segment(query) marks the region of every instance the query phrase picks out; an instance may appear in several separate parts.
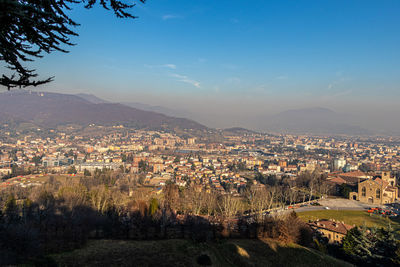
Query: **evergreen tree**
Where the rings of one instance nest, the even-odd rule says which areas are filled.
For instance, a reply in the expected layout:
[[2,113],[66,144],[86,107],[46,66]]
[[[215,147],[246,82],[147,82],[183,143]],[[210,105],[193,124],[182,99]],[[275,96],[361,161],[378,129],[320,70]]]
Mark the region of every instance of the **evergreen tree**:
[[366,227],[355,227],[349,230],[347,234],[343,240],[343,249],[345,253],[357,261],[367,261],[372,255],[372,249],[373,245],[368,236]]
[[18,172],[18,165],[17,164],[13,164],[12,166],[11,173],[13,176],[16,176]]
[[381,228],[381,229],[377,231],[376,243],[374,249],[374,253],[375,257],[373,257],[377,260],[386,260],[391,259],[396,257],[396,251],[398,247],[398,243],[396,239],[394,231],[391,225],[392,224],[389,224],[387,229]]
[[3,210],[4,214],[7,219],[8,223],[13,223],[17,221],[19,217],[19,212],[16,200],[13,195],[9,195],[4,205]]
[[152,198],[150,202],[150,204],[149,211],[150,215],[154,215],[157,211],[159,206],[158,201],[156,198]]
[[140,172],[144,173],[148,171],[148,165],[147,161],[141,160],[138,165],[139,171]]
[[76,166],[72,166],[68,169],[67,173],[70,174],[76,174],[77,172],[76,168],[74,167]]
[[395,265],[400,260],[399,247],[400,249],[399,243],[396,239],[393,228],[389,225],[388,229],[381,228],[381,229],[362,227],[360,228],[356,227],[348,231],[347,235],[343,240],[343,250],[354,262],[361,265],[364,264],[375,266],[390,266]]
[[91,172],[86,169],[84,169],[84,176],[91,176]]
[[[89,9],[99,2],[103,8],[114,11],[115,15],[120,18],[135,18],[135,16],[126,11],[136,4],[128,4],[123,1],[115,0],[58,0],[54,1],[46,0],[39,1],[25,0],[1,0],[0,5],[0,61],[4,61],[13,74],[9,75],[3,74],[0,78],[0,85],[6,86],[9,89],[15,87],[35,86],[50,82],[52,78],[40,80],[34,80],[38,75],[34,69],[30,69],[23,65],[24,62],[33,61],[34,58],[41,58],[44,53],[50,53],[54,51],[69,52],[62,47],[73,45],[70,38],[79,35],[71,29],[79,25],[64,12],[72,9],[71,4],[83,4],[85,8]],[[145,0],[139,0],[144,3]]]

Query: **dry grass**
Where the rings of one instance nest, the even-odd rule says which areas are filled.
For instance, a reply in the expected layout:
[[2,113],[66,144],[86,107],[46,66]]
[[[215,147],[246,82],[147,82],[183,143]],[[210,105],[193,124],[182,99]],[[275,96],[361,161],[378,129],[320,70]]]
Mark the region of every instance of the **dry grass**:
[[312,250],[296,245],[285,245],[273,240],[255,240],[242,239],[238,240],[232,240],[210,243],[196,243],[186,240],[135,241],[123,241],[107,240],[91,241],[85,248],[50,256],[58,266],[200,266],[197,261],[199,255],[207,255],[211,260],[213,266],[288,266],[292,265],[299,266],[351,266],[346,263]]
[[363,226],[364,224],[368,227],[375,227],[379,228],[384,227],[384,228],[388,227],[389,222],[397,232],[400,230],[400,224],[398,219],[392,219],[373,214],[370,214],[365,211],[341,210],[317,210],[319,211],[314,211],[298,212],[298,217],[307,222],[310,220],[314,221],[318,219],[332,219],[343,222],[350,225]]

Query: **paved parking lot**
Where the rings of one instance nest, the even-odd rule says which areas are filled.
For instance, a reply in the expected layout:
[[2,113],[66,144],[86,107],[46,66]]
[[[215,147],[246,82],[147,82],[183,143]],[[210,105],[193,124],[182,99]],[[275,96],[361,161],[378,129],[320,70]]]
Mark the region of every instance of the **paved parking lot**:
[[[337,198],[333,198],[335,199],[327,199],[319,200],[318,203],[322,205],[320,206],[309,206],[303,207],[296,209],[296,213],[297,212],[327,209],[338,210],[363,210],[368,209],[372,206],[371,205],[363,203],[353,200]],[[374,208],[377,205],[373,205]]]

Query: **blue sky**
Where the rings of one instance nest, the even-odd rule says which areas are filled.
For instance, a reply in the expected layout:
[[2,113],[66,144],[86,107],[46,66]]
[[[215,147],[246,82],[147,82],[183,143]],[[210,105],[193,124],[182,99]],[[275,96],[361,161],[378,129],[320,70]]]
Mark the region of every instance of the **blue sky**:
[[[148,0],[144,5],[139,3],[131,12],[140,17],[135,20],[122,20],[99,8],[91,10],[75,7],[69,15],[82,25],[75,30],[81,35],[73,40],[78,44],[70,49],[70,54],[54,53],[37,62],[40,73],[56,76],[56,81],[44,89],[61,92],[88,92],[115,101],[131,101],[184,109],[201,115],[199,119],[214,126],[226,120],[235,125],[255,114],[276,112],[289,108],[322,106],[353,113],[361,110],[368,112],[367,106],[379,106],[383,108],[371,112],[384,114],[398,112],[397,104],[400,94],[400,1],[374,0],[340,0],[274,1]],[[217,112],[221,118],[214,121],[205,119]],[[237,120],[229,120],[228,114],[237,114]]]

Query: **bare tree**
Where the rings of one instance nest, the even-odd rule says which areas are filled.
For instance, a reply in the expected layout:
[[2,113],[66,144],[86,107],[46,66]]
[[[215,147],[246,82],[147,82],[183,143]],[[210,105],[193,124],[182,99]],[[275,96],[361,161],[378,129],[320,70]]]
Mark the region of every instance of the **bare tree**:
[[167,184],[164,188],[164,193],[163,197],[164,203],[165,208],[170,209],[175,211],[178,209],[179,203],[179,198],[180,198],[179,194],[179,190],[177,186],[178,185],[171,184]]
[[76,207],[80,207],[84,206],[88,204],[87,191],[86,187],[85,187],[81,185],[76,185],[74,186],[63,187],[59,190],[58,194],[58,198],[63,202],[65,206],[71,210],[73,212]]
[[186,195],[189,199],[189,201],[192,213],[195,215],[200,215],[202,211],[205,207],[207,199],[206,192],[204,191],[197,191],[195,188],[191,187],[190,189],[186,191]]
[[217,203],[218,208],[223,217],[227,218],[231,218],[235,216],[238,212],[240,210],[241,210],[243,206],[241,201],[230,194],[226,194],[228,195],[221,195],[218,200]]
[[298,190],[294,187],[289,187],[288,190],[289,204],[291,205],[297,202],[297,201],[299,194]]
[[206,199],[205,204],[205,210],[208,216],[209,216],[215,213],[217,206],[217,196],[216,192],[212,191],[210,193],[206,193],[205,195]]
[[277,187],[273,186],[274,187],[269,187],[267,191],[268,193],[268,209],[271,209],[276,201],[277,195]]
[[95,210],[101,213],[104,213],[110,204],[110,196],[108,190],[105,186],[101,185],[90,190],[89,195],[90,201],[92,205]]
[[246,198],[248,202],[250,209],[255,219],[258,221],[262,220],[263,216],[263,211],[267,208],[270,201],[269,196],[270,198],[270,195],[265,187],[260,188],[256,188],[252,187],[248,189],[247,189],[245,193]]

